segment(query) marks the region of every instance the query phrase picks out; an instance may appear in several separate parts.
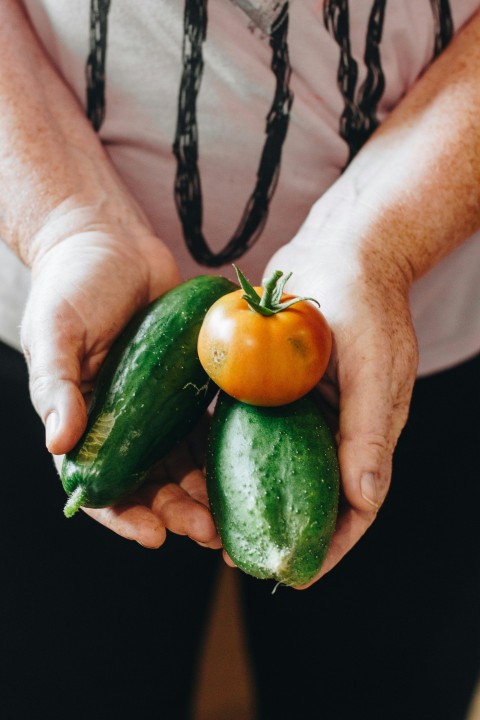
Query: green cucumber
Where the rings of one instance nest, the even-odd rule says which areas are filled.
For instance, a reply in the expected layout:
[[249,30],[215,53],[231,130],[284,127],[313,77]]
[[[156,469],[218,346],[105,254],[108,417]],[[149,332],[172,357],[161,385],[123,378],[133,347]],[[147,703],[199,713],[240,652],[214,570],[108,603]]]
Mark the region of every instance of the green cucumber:
[[187,281],[166,293],[133,318],[112,347],[102,366],[93,396],[86,429],[80,441],[64,459],[61,476],[62,484],[69,497],[64,512],[69,517],[81,507],[104,507],[118,503],[135,491],[146,478],[150,469],[189,433],[206,410],[218,389],[205,373],[199,361],[196,348],[199,330],[208,309],[221,296],[238,288],[224,277],[200,276]]
[[311,395],[281,407],[259,407],[242,403],[221,392],[217,401],[210,431],[206,459],[207,490],[214,520],[225,550],[239,568],[257,578],[272,579],[289,586],[300,586],[309,582],[318,572],[326,555],[336,522],[339,490],[339,469],[334,440],[322,413]]

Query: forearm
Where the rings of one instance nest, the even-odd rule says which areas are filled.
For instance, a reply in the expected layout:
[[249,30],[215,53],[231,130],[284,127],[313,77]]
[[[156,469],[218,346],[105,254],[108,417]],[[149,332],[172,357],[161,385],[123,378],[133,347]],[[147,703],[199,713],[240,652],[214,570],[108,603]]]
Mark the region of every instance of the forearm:
[[[146,223],[139,209],[125,191],[95,133],[84,116],[84,112],[71,92],[53,68],[19,4],[13,0],[3,0],[0,4],[0,130],[0,237],[8,243],[26,264],[30,265],[39,251],[77,228],[79,222],[85,225],[112,218],[118,226]],[[57,222],[60,208],[63,222]]]
[[330,191],[313,210],[305,226],[308,235],[314,243],[316,225],[330,224],[343,243],[353,242],[361,264],[373,265],[378,259],[378,269],[386,273],[391,266],[403,273],[407,285],[419,277],[480,227],[480,94],[478,85],[480,74],[480,15],[477,15],[455,38],[442,56],[438,58],[370,139]]

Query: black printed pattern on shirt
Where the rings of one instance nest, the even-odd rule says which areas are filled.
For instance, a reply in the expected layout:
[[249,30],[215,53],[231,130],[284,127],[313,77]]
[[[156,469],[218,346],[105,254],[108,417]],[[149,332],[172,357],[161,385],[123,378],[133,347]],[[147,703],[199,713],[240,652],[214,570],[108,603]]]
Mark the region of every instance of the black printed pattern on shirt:
[[[179,94],[176,133],[173,147],[177,168],[174,191],[175,201],[186,244],[191,254],[200,264],[215,267],[231,262],[244,254],[259,238],[267,221],[270,203],[278,182],[283,144],[286,139],[293,97],[289,86],[291,71],[287,40],[289,19],[287,2],[269,38],[272,55],[271,68],[276,80],[274,98],[266,119],[266,137],[257,172],[257,181],[247,203],[235,233],[220,252],[213,253],[202,233],[203,210],[201,180],[198,167],[198,135],[196,103],[200,89],[203,67],[202,47],[207,31],[207,0],[185,0],[184,39],[182,50],[183,70]],[[337,83],[345,105],[339,120],[339,135],[347,142],[349,163],[378,126],[377,109],[385,88],[385,79],[382,67],[380,50],[387,0],[374,0],[369,16],[364,57],[367,73],[365,80],[357,91],[358,65],[350,49],[349,0],[324,0],[324,23],[341,50],[337,74]],[[105,96],[108,16],[111,0],[90,0],[90,44],[86,65],[87,115],[96,132],[100,129],[104,120],[106,108]],[[449,0],[429,0],[432,9],[434,30],[434,57],[440,54],[450,41],[454,31]]]
[[441,54],[452,38],[454,27],[449,2],[449,0],[430,0],[431,5],[434,18],[434,30],[435,34],[434,57],[436,57]]
[[184,25],[185,31],[183,47],[183,71],[179,95],[176,134],[173,149],[177,162],[177,170],[175,182],[175,200],[186,244],[191,254],[198,263],[212,267],[219,267],[240,257],[256,242],[266,223],[271,199],[275,191],[279,175],[282,149],[287,133],[293,97],[289,87],[291,73],[287,43],[288,23],[288,2],[284,6],[283,11],[270,35],[269,42],[272,52],[271,68],[276,81],[274,98],[266,119],[266,137],[257,172],[257,182],[248,200],[238,226],[233,235],[220,252],[214,253],[210,248],[202,232],[203,210],[201,180],[198,165],[198,140],[199,130],[197,124],[196,103],[201,81],[203,67],[202,46],[206,38],[207,20],[207,0],[186,0]]
[[[337,75],[337,84],[345,104],[339,122],[339,134],[347,143],[349,152],[347,166],[378,126],[377,109],[385,87],[385,79],[381,63],[380,47],[387,0],[375,0],[369,16],[365,46],[364,60],[367,70],[366,79],[357,92],[358,65],[351,51],[349,25],[349,0],[324,0],[324,21],[326,27],[340,48],[340,57]],[[430,0],[434,18],[434,58],[443,51],[453,35],[453,24],[448,0]]]
[[110,0],[91,0],[90,13],[89,52],[86,65],[87,103],[87,115],[94,129],[98,131],[103,123],[105,112],[105,69],[107,45],[107,25]]
[[349,0],[327,0],[324,4],[324,21],[327,28],[339,46],[340,50],[340,59],[337,74],[337,84],[344,101],[344,107],[339,124],[340,135],[346,142],[349,148],[348,165],[379,124],[376,115],[377,108],[385,87],[385,81],[380,58],[380,46],[385,12],[386,0],[375,0],[369,18],[365,48],[364,61],[367,68],[367,77],[357,93],[358,64],[351,53],[349,21]]

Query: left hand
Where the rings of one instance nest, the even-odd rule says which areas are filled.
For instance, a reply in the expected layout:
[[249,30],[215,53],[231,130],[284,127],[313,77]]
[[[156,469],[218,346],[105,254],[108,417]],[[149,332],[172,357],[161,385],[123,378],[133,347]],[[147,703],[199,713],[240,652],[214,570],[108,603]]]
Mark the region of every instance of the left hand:
[[375,519],[389,488],[394,447],[407,418],[410,399],[417,368],[417,347],[408,304],[408,283],[399,268],[384,257],[380,263],[375,255],[361,259],[353,243],[338,240],[333,232],[319,231],[315,244],[303,245],[301,233],[273,257],[265,274],[277,269],[293,273],[287,289],[292,294],[310,296],[318,300],[333,332],[334,346],[329,367],[319,387],[325,400],[338,416],[337,438],[342,490],[345,505],[341,511],[327,557],[320,572],[310,585],[334,567],[358,541]]

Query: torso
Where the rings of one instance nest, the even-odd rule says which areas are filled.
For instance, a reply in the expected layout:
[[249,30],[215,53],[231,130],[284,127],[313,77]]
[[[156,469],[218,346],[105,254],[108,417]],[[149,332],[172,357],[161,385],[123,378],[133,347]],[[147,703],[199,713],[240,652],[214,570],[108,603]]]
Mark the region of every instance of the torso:
[[[185,244],[174,200],[176,162],[172,150],[176,127],[183,30],[183,4],[175,0],[146,0],[140,4],[125,0],[112,0],[108,21],[106,113],[100,134],[116,167],[149,216],[159,236],[172,247],[186,277],[206,271],[192,257]],[[203,231],[213,253],[218,252],[233,234],[255,185],[257,169],[265,139],[265,121],[275,90],[269,41],[240,8],[228,0],[208,0],[208,33],[203,49],[205,66],[197,106],[199,141],[199,169],[201,174],[204,218]],[[340,59],[339,37],[335,38],[332,19],[338,16],[331,7],[329,28],[324,23],[324,2],[293,0],[290,5],[288,43],[292,72],[290,86],[294,96],[287,136],[282,150],[280,174],[263,233],[241,261],[242,269],[255,281],[261,278],[264,266],[276,248],[288,242],[298,230],[314,202],[336,181],[353,150],[339,132],[340,118],[346,106],[336,82]],[[427,0],[386,1],[379,53],[385,87],[380,99],[365,102],[373,120],[381,122],[430,63],[445,28],[436,12],[437,2]],[[52,59],[81,102],[85,101],[85,63],[88,53],[89,1],[23,0],[33,22]],[[345,69],[351,83],[356,66],[357,73],[353,101],[359,101],[367,71],[364,55],[372,2],[329,3],[349,10],[349,32],[342,35],[350,40]],[[478,0],[458,0],[450,3],[454,32],[480,7]],[[431,324],[423,304],[419,319],[427,331]],[[230,266],[207,270],[230,275]],[[474,242],[476,257],[480,263],[479,242]],[[434,364],[430,359],[425,366],[427,372]]]

